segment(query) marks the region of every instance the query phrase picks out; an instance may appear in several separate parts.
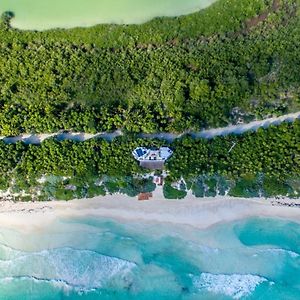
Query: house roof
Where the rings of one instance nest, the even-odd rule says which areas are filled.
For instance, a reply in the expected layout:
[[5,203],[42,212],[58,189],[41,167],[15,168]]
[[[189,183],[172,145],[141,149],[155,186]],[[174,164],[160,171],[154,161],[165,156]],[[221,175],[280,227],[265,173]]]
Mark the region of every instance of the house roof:
[[137,147],[132,153],[135,158],[140,161],[145,160],[166,160],[171,156],[173,152],[170,148],[166,147],[161,147],[158,149],[156,149],[152,148],[148,149],[144,147]]
[[140,161],[140,166],[146,168],[154,170],[162,170],[164,166],[164,161],[154,160],[142,160],[144,161]]
[[164,159],[168,159],[172,154],[173,153],[171,149],[167,147],[162,147],[158,150],[160,151],[160,156]]
[[144,151],[143,153],[142,149],[139,148],[135,150],[135,151],[139,158],[140,157],[144,155]]
[[152,193],[146,192],[148,193],[140,193],[138,196],[138,200],[142,201],[147,200],[152,197]]

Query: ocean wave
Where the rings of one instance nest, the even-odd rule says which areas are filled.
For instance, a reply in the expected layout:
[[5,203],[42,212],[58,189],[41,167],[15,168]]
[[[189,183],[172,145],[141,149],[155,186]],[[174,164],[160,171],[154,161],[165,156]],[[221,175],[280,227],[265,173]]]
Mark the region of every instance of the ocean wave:
[[3,261],[13,259],[23,255],[24,252],[21,251],[13,248],[5,244],[1,243],[0,244],[0,261]]
[[[199,276],[193,276],[192,279],[193,286],[199,291],[205,290],[211,292],[215,294],[222,294],[233,298],[234,299],[239,299],[243,297],[248,296],[254,291],[257,286],[264,282],[268,281],[266,278],[255,275],[249,274],[244,275],[240,274],[219,274],[203,273]],[[274,283],[268,282],[272,285]]]
[[284,255],[286,254],[290,256],[292,258],[296,258],[300,257],[300,254],[296,252],[293,251],[280,248],[270,248],[266,249],[260,250],[260,252],[268,252],[268,253],[277,255],[278,254],[284,254]]
[[66,247],[39,251],[40,252],[20,252],[13,258],[9,260],[4,260],[0,261],[0,278],[19,278],[24,277],[48,280],[56,282],[64,282],[71,286],[86,289],[94,289],[105,287],[125,287],[130,285],[132,281],[132,270],[136,267],[135,263],[115,257],[106,256],[94,251],[69,248]]
[[0,279],[0,285],[3,284],[7,285],[7,284],[21,281],[32,282],[36,284],[41,284],[45,283],[50,285],[57,289],[62,290],[65,292],[69,292],[74,291],[81,293],[87,293],[95,290],[95,288],[93,288],[87,289],[80,286],[75,286],[65,281],[58,279],[53,279],[39,278],[31,276],[15,276],[13,277],[5,277]]

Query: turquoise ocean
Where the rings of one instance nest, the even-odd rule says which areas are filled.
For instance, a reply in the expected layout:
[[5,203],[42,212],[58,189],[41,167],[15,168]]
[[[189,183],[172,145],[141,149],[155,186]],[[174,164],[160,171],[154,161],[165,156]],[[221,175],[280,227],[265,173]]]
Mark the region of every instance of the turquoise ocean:
[[187,299],[273,299],[300,299],[300,224],[280,219],[253,218],[231,223],[219,224],[204,230],[167,224],[119,223],[113,220],[88,217],[84,218],[61,219],[43,229],[38,229],[33,232],[22,232],[0,228],[0,299],[39,299],[80,299],[84,300],[99,299],[136,299],[140,300]]

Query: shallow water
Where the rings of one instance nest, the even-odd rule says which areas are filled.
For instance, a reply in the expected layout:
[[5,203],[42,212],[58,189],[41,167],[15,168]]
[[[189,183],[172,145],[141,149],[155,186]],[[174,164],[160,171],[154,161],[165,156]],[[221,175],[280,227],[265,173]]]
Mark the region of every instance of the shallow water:
[[101,299],[173,299],[299,299],[300,291],[300,224],[277,219],[250,219],[233,223],[218,225],[206,230],[199,230],[168,225],[142,224],[127,223],[122,225],[112,220],[89,218],[60,220],[45,230],[28,233],[22,233],[1,228],[0,233],[0,291],[1,299]]
[[89,26],[102,23],[115,23],[120,24],[141,23],[160,16],[177,16],[194,12],[208,6],[217,0],[121,0],[43,0],[39,1],[35,0],[2,0],[0,3],[0,13],[7,11],[14,11],[15,17],[12,21],[12,26],[22,29],[34,29],[41,30],[59,27],[66,28],[80,26]]

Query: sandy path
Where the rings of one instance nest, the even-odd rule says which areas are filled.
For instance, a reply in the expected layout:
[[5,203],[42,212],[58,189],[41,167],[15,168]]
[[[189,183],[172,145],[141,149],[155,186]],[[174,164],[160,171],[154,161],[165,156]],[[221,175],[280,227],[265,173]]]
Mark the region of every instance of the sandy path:
[[204,131],[192,134],[194,137],[210,138],[221,135],[227,135],[233,133],[237,134],[241,134],[247,131],[254,131],[258,129],[259,128],[266,128],[270,126],[271,125],[278,125],[282,123],[283,122],[292,122],[300,118],[300,112],[289,114],[280,117],[265,119],[266,120],[255,121],[245,124],[226,126],[228,127],[214,129],[204,130]]
[[[247,131],[254,131],[260,128],[266,128],[272,125],[278,125],[283,122],[292,122],[299,118],[300,118],[300,112],[297,112],[278,117],[269,118],[264,120],[249,122],[251,123],[236,125],[232,125],[225,127],[213,129],[204,130],[197,132],[187,132],[180,134],[165,133],[143,134],[137,135],[142,138],[147,138],[151,139],[154,138],[163,139],[171,142],[175,139],[180,137],[185,134],[188,133],[197,138],[212,138],[216,136],[232,134],[233,133],[237,134],[241,134]],[[18,141],[22,141],[28,144],[39,144],[44,141],[44,140],[55,136],[59,141],[63,140],[84,141],[89,139],[94,138],[100,137],[110,141],[116,137],[123,135],[122,131],[118,130],[110,133],[108,132],[104,132],[93,134],[86,133],[80,132],[60,132],[48,134],[26,134],[18,136],[10,137],[0,136],[0,139],[2,139],[7,143],[14,143]]]

